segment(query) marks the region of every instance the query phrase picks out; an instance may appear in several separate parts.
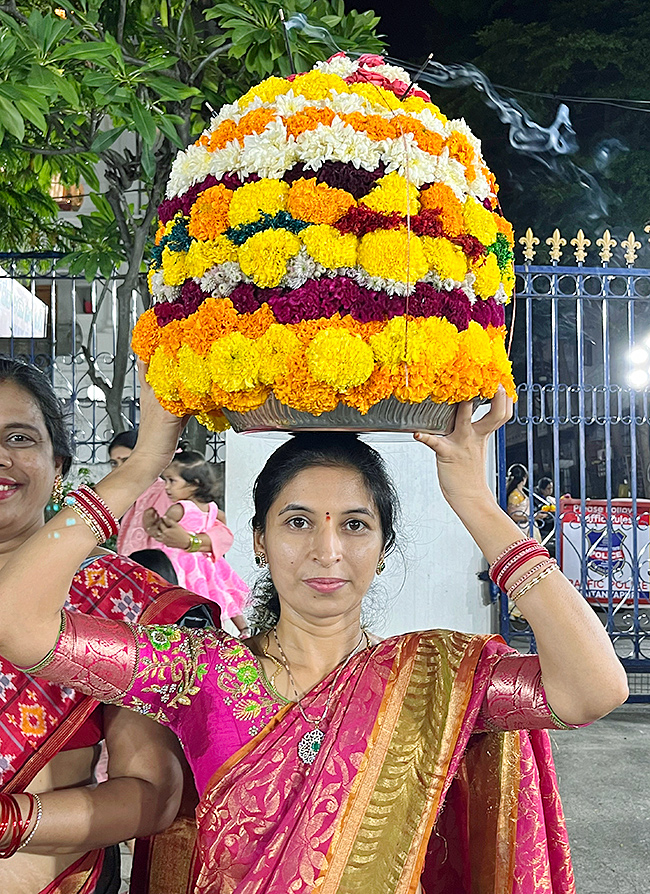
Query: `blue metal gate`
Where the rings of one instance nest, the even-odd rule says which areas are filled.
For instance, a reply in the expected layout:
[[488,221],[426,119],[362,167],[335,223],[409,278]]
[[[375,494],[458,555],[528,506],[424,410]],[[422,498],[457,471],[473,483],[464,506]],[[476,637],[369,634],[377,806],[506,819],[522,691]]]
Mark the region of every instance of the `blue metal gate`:
[[[117,309],[119,276],[87,282],[84,277],[70,275],[62,264],[60,252],[14,254],[0,253],[0,352],[28,360],[45,371],[66,408],[72,434],[77,464],[88,465],[107,462],[106,446],[113,436],[112,424],[106,410],[104,394],[96,382],[99,377],[109,382],[112,378],[117,336]],[[131,354],[121,405],[122,416],[126,427],[136,425],[139,417],[137,372],[134,355]],[[224,436],[211,434],[206,444],[206,457],[214,463],[224,461]],[[129,309],[132,327],[143,307],[139,294],[133,292]]]
[[[521,239],[524,263],[518,267],[512,356],[516,381],[520,382],[514,418],[498,435],[499,498],[505,509],[507,469],[516,462],[528,469],[529,521],[530,536],[539,531],[567,574],[599,614],[629,675],[631,700],[650,700],[650,606],[649,602],[650,418],[650,268],[638,266],[648,251],[631,232],[618,243],[607,230],[597,241],[597,266],[587,265],[590,242],[581,229],[571,243],[574,249],[568,264],[562,260],[567,242],[557,229],[546,241],[549,248],[547,264],[537,256],[540,242],[530,229]],[[499,600],[501,633],[509,643],[524,651],[535,650],[533,632],[504,594],[494,594]],[[534,483],[545,476],[553,481],[554,509],[535,493]]]

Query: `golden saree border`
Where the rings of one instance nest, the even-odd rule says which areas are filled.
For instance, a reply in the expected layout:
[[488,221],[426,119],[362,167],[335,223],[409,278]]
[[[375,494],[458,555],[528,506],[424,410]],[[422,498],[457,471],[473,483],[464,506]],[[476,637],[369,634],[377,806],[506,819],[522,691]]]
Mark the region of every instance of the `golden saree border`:
[[471,879],[481,880],[483,884],[492,879],[494,892],[510,892],[513,888],[517,834],[518,801],[521,776],[521,751],[519,730],[505,733],[485,733],[469,746],[464,757],[463,783],[466,787],[470,849]]
[[104,854],[104,849],[89,852],[68,868],[40,894],[93,894],[102,869]]
[[[428,843],[448,780],[448,771],[463,725],[472,690],[473,677],[482,649],[489,638],[443,631],[407,635],[392,670],[397,681],[383,699],[374,746],[366,751],[366,762],[360,769],[344,811],[328,857],[328,864],[314,889],[323,894],[410,894],[417,890]],[[386,724],[384,738],[381,724]]]
[[[339,884],[371,798],[398,721],[404,697],[408,688],[417,652],[417,642],[411,639],[400,647],[374,726],[368,741],[364,765],[360,767],[342,810],[329,850],[325,866],[316,885],[319,894],[336,894],[339,890]],[[370,754],[375,760],[368,760]]]
[[196,845],[197,829],[195,820],[190,817],[177,817],[173,824],[167,829],[150,838],[146,860],[140,859],[139,872],[136,877],[135,866],[131,878],[131,887],[140,894],[192,894],[198,872],[199,859]]

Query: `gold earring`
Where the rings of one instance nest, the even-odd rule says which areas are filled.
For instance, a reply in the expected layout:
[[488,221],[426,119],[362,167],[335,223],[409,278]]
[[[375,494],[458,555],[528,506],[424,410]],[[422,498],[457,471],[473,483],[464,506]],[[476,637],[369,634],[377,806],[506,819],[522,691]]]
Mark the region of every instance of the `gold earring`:
[[376,568],[376,574],[380,576],[385,569],[385,562],[383,556],[382,556],[379,561]]
[[268,562],[266,556],[263,552],[259,552],[261,553],[256,553],[254,557],[255,563],[258,568],[263,568],[267,566]]
[[59,508],[62,502],[64,494],[63,485],[63,479],[61,474],[57,473],[55,477],[52,491],[51,502],[55,508]]

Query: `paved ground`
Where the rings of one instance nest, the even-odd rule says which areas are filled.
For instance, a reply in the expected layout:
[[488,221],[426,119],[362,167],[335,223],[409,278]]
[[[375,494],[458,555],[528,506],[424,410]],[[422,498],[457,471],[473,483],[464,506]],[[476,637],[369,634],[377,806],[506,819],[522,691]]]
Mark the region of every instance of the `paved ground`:
[[648,894],[650,885],[650,704],[624,705],[596,724],[581,730],[553,733],[555,760],[573,855],[577,894]]
[[[648,894],[650,889],[650,705],[624,705],[588,729],[552,733],[556,766],[572,849],[576,880],[577,894]],[[123,884],[121,892],[128,892],[128,873],[130,869],[130,852],[123,846]]]

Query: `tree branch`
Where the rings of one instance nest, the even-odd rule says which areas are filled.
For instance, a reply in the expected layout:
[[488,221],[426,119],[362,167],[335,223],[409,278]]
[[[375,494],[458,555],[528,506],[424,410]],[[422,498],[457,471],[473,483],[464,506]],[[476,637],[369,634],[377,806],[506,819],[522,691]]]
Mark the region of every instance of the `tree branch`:
[[194,85],[198,76],[201,72],[212,60],[218,56],[228,52],[233,47],[233,43],[229,42],[211,52],[199,65],[190,80],[190,84]]
[[15,20],[17,22],[24,25],[28,24],[28,18],[18,11],[15,0],[11,0],[9,3],[1,5],[0,9]]

